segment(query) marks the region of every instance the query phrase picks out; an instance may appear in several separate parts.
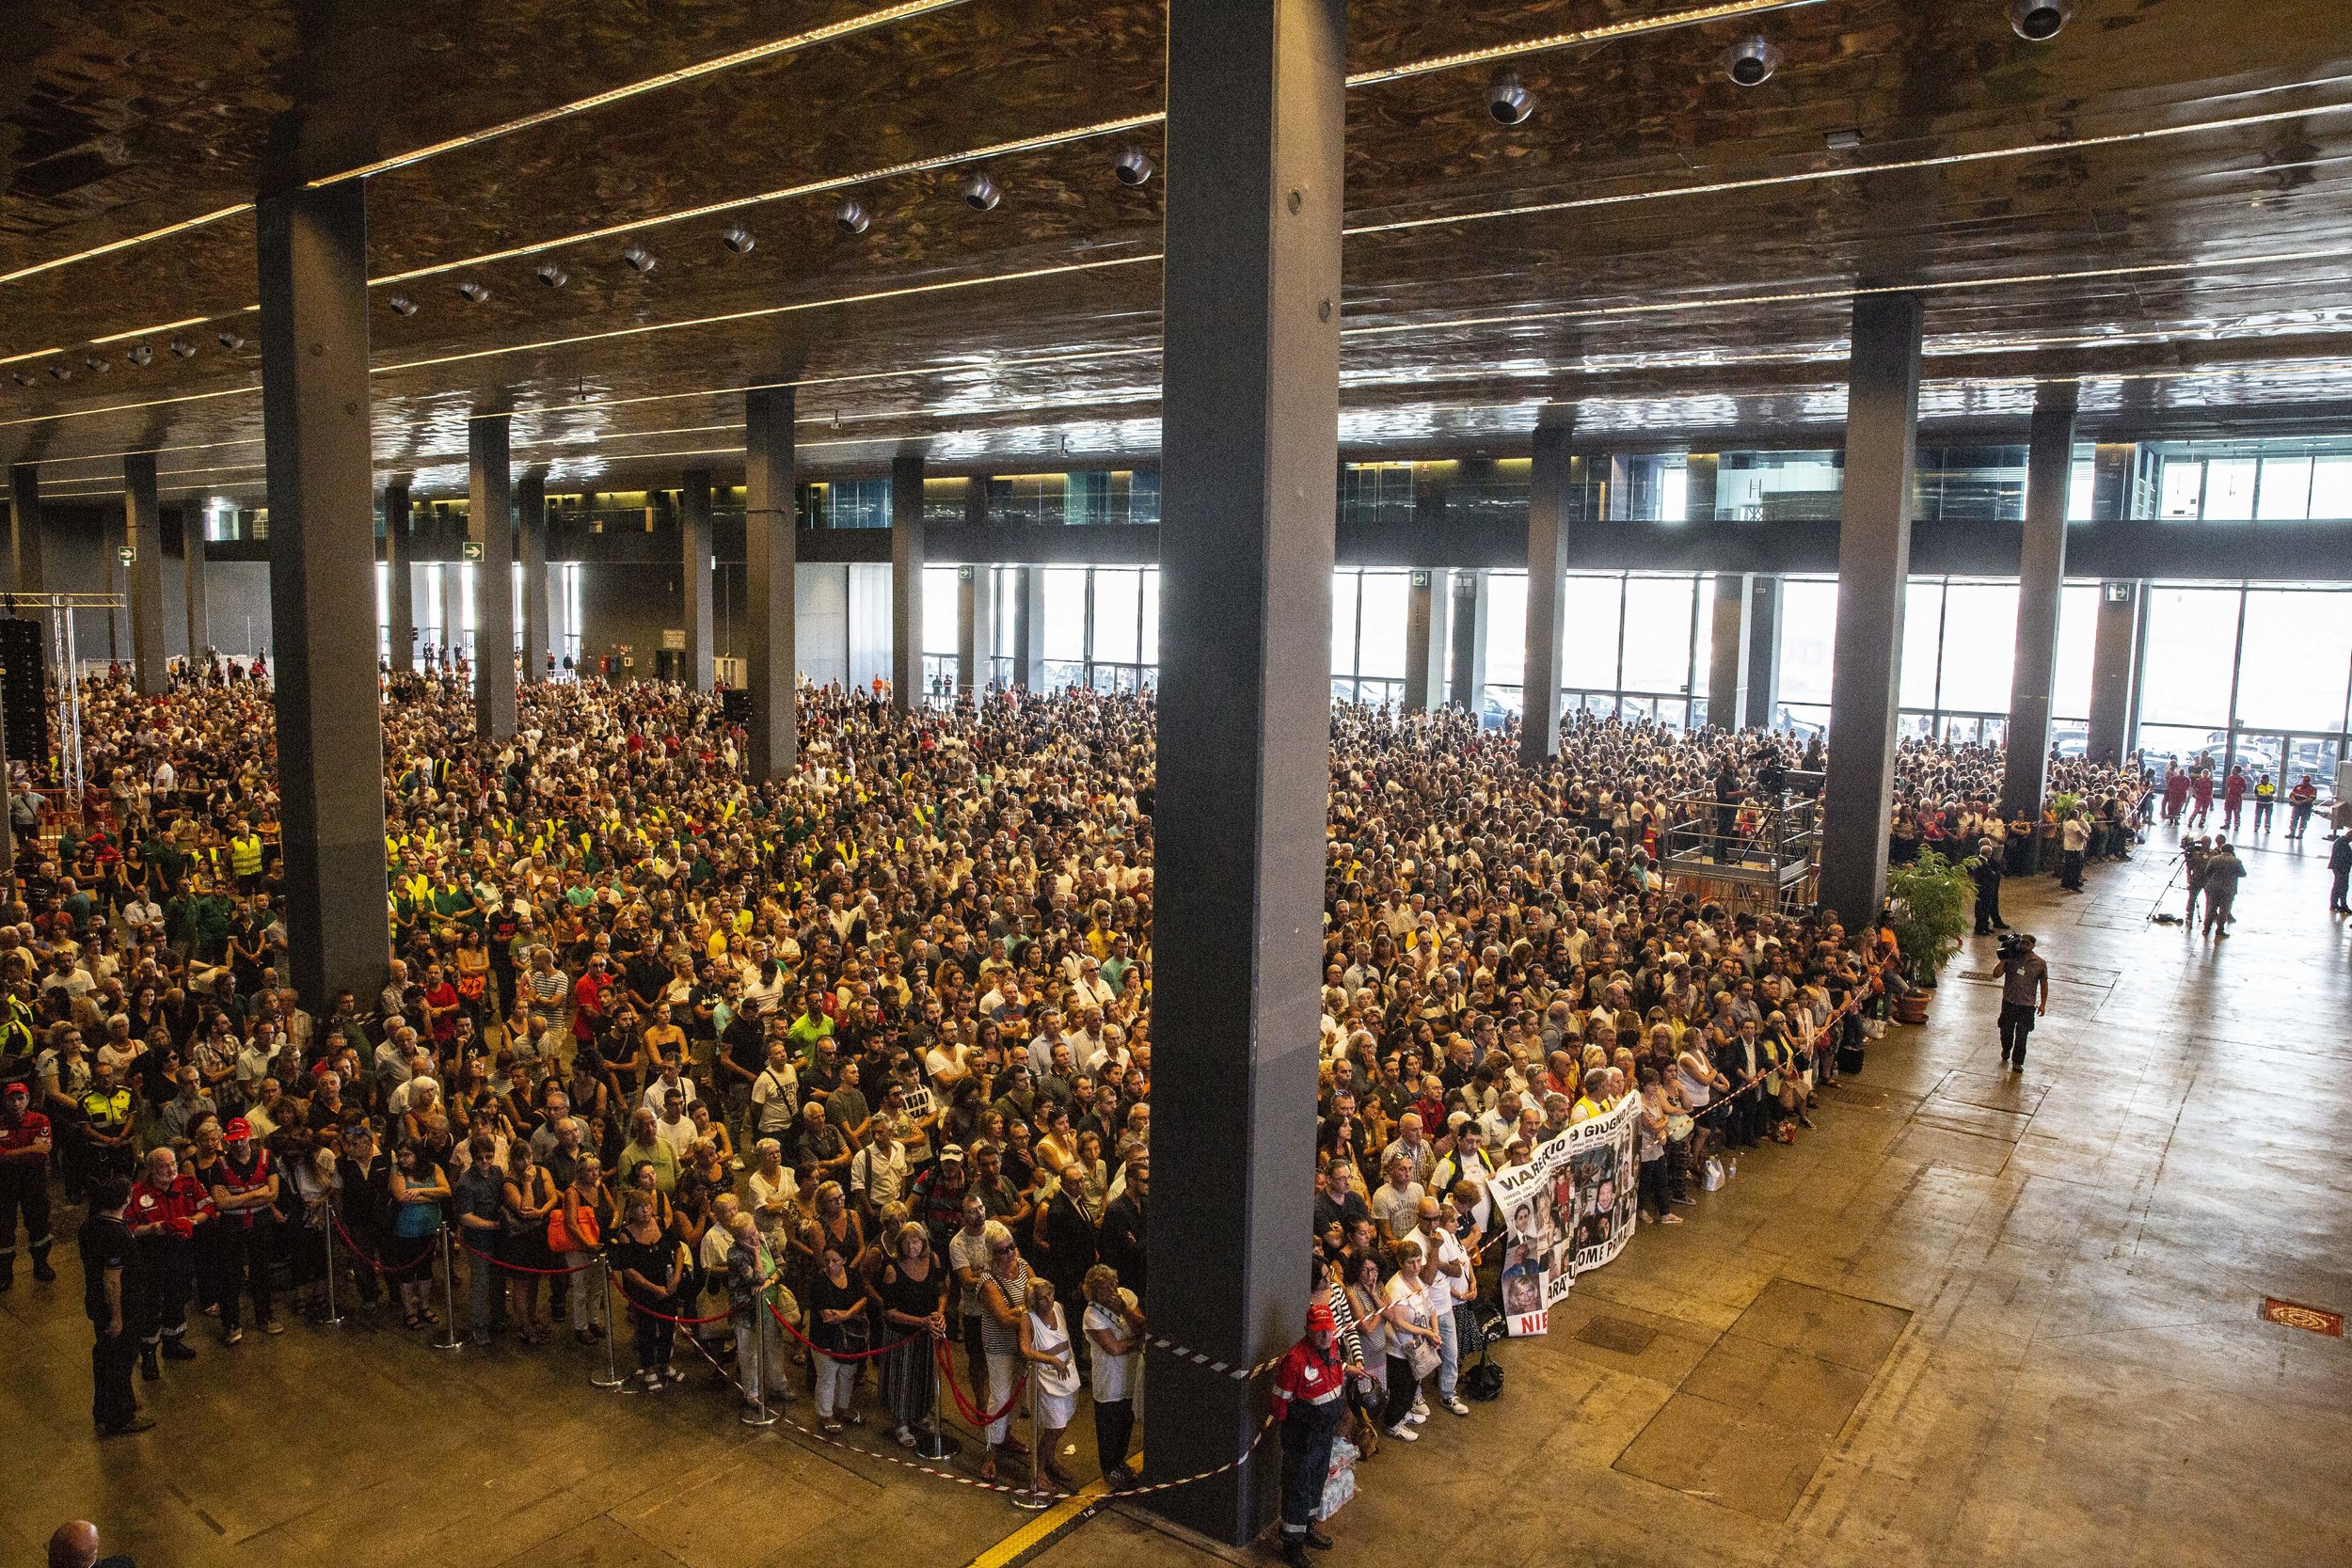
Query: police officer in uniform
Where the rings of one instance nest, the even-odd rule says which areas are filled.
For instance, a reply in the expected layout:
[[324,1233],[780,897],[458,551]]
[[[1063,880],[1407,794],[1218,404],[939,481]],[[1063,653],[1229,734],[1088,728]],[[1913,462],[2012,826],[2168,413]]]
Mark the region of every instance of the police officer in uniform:
[[125,1222],[137,1246],[149,1294],[142,1315],[141,1374],[147,1382],[160,1377],[159,1357],[183,1361],[196,1358],[196,1352],[185,1343],[187,1307],[199,1257],[198,1228],[214,1219],[215,1204],[199,1180],[180,1169],[175,1150],[161,1146],[149,1153],[141,1179],[131,1187]]
[[1343,1396],[1347,1376],[1362,1372],[1362,1368],[1344,1366],[1337,1343],[1337,1323],[1327,1303],[1317,1299],[1307,1307],[1305,1337],[1291,1348],[1277,1370],[1271,1400],[1271,1413],[1280,1422],[1282,1436],[1280,1529],[1284,1560],[1294,1568],[1306,1568],[1308,1547],[1328,1549],[1333,1542],[1314,1524],[1328,1477],[1334,1441],[1347,1407]]
[[53,1242],[48,1164],[54,1140],[48,1117],[30,1109],[29,1086],[22,1080],[9,1082],[0,1093],[0,1292],[13,1286],[17,1227],[21,1218],[27,1236],[35,1280],[47,1283],[57,1277],[49,1260]]
[[148,1430],[156,1423],[139,1412],[132,1386],[131,1370],[137,1355],[138,1305],[147,1295],[135,1244],[123,1219],[131,1184],[121,1177],[111,1175],[100,1179],[92,1194],[90,1212],[79,1228],[78,1243],[86,1278],[85,1309],[93,1325],[93,1419],[102,1437]]

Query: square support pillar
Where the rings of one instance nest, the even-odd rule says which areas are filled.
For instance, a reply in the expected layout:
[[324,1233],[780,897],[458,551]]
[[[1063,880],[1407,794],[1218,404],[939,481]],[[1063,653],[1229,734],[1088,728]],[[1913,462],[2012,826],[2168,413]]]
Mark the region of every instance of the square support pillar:
[[1163,438],[1164,528],[1159,702],[1154,1035],[1185,1043],[1155,1062],[1149,1374],[1155,1409],[1183,1413],[1156,1429],[1146,1457],[1148,1480],[1211,1472],[1207,1480],[1152,1496],[1147,1505],[1225,1544],[1249,1543],[1276,1514],[1279,1449],[1260,1443],[1265,1388],[1157,1347],[1160,1335],[1232,1367],[1264,1362],[1299,1338],[1308,1301],[1323,884],[1328,780],[1330,596],[1336,540],[1345,0],[1171,0],[1168,18]]
[[526,472],[516,483],[516,529],[521,569],[521,651],[518,674],[523,684],[544,683],[551,674],[552,641],[544,470],[534,468]]
[[367,999],[382,985],[389,954],[386,896],[383,746],[376,674],[364,185],[356,181],[262,198],[256,218],[267,491],[272,513],[269,570],[287,927],[291,939],[291,979],[306,1007],[324,1018],[339,990]]
[[2051,712],[2066,552],[2067,517],[2076,401],[2076,384],[2067,381],[2039,386],[2030,429],[2011,695],[2008,725],[2001,810],[2011,821],[2021,815],[2039,820],[2042,807],[2052,728]]
[[474,705],[479,736],[499,742],[513,737],[516,725],[516,693],[512,585],[515,550],[510,441],[511,414],[476,414],[469,421],[469,533],[480,548],[475,583]]
[[416,663],[417,639],[414,606],[410,488],[405,480],[388,483],[384,492],[384,558],[387,565],[389,613],[388,641],[389,668],[398,673],[413,672]]
[[752,388],[746,394],[746,661],[751,707],[747,757],[750,778],[755,783],[789,778],[797,767],[796,537],[794,423],[795,389],[787,385]]
[[1711,637],[1708,696],[1708,722],[1715,727],[1734,731],[1746,722],[1751,658],[1751,577],[1746,574],[1718,573],[1713,579]]
[[1748,620],[1745,727],[1758,729],[1774,728],[1779,717],[1778,685],[1783,620],[1784,579],[1777,576],[1757,575],[1752,578]]
[[1683,521],[1710,521],[1715,519],[1718,499],[1720,454],[1712,452],[1691,452],[1686,457],[1685,501]]
[[1564,669],[1566,562],[1571,504],[1571,430],[1565,425],[1539,425],[1534,436],[1529,507],[1525,659],[1523,667],[1520,760],[1527,767],[1541,767],[1558,754],[1561,728],[1561,684]]
[[2103,581],[2095,625],[2087,752],[2089,762],[2119,766],[2129,750],[2137,675],[2137,666],[2147,583],[2128,580]]
[[682,606],[684,627],[683,679],[692,691],[711,691],[715,679],[714,606],[712,551],[712,475],[708,469],[692,469],[682,475],[680,531]]
[[1484,569],[1453,572],[1453,592],[1448,705],[1483,718],[1485,699],[1486,642],[1490,591],[1489,573]]
[[162,570],[163,556],[154,452],[131,452],[123,458],[125,526],[123,543],[132,551],[127,572],[135,689],[143,696],[160,696],[170,685],[164,634]]
[[959,568],[958,594],[958,690],[977,696],[987,687],[991,674],[994,641],[992,567],[979,563],[965,563]]
[[1428,712],[1442,705],[1451,637],[1451,616],[1454,596],[1451,572],[1441,569],[1416,569],[1411,573],[1407,608],[1404,710],[1410,712]]
[[1018,577],[1015,608],[1013,685],[1024,691],[1042,690],[1044,617],[1043,607],[1044,569],[1031,564],[1017,567]]
[[892,707],[901,714],[921,706],[927,699],[924,677],[924,575],[926,563],[926,537],[923,515],[924,455],[918,451],[902,451],[894,455],[891,471],[892,656]]
[[10,466],[11,521],[8,551],[9,589],[27,594],[46,593],[42,523],[38,464],[26,462]]
[[202,497],[190,497],[182,503],[182,532],[183,544],[183,592],[186,627],[185,650],[192,673],[211,645],[208,594],[206,575],[207,542],[204,534],[210,510]]
[[1841,915],[1849,930],[1858,930],[1879,914],[1886,878],[1905,598],[1910,551],[1922,324],[1917,295],[1865,294],[1854,299],[1840,534],[1828,774],[1823,799],[1819,898]]

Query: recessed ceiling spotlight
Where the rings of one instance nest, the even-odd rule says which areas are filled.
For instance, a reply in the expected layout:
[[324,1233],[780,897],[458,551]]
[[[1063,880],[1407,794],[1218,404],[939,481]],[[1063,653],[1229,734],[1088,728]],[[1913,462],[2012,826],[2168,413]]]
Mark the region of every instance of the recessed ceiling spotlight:
[[49,367],[50,373],[56,381],[64,382],[70,380],[74,372],[72,367],[59,360]]
[[845,235],[856,236],[865,233],[870,225],[870,215],[861,203],[853,198],[845,197],[837,205],[835,214],[835,226]]
[[37,378],[29,372],[21,370],[12,372],[12,378],[21,386],[28,388],[36,384]]
[[397,293],[390,296],[388,301],[389,308],[396,314],[405,317],[412,316],[418,312],[419,308],[414,301],[405,295]]
[[1830,131],[1824,135],[1824,146],[1831,151],[1850,151],[1859,149],[1862,144],[1862,136],[1858,130],[1850,128]]
[[569,281],[569,274],[555,262],[549,261],[543,264],[534,271],[539,281],[550,288],[562,288]]
[[193,357],[197,352],[197,346],[185,338],[176,337],[170,341],[168,347],[176,356],[184,359]]
[[2010,25],[2018,37],[2027,41],[2042,42],[2052,40],[2071,20],[2074,0],[2011,0],[2009,9]]
[[135,366],[143,368],[151,364],[153,356],[151,349],[143,342],[132,346],[126,353],[126,357]]
[[222,348],[232,352],[242,347],[245,341],[242,337],[230,330],[224,329],[216,335],[216,341]]
[[94,356],[86,356],[84,366],[94,373],[103,374],[111,370],[110,361]]
[[1506,71],[1497,76],[1486,88],[1486,102],[1490,116],[1499,124],[1513,127],[1529,119],[1534,105],[1534,95],[1520,81],[1516,72]]
[[722,241],[731,252],[738,254],[749,253],[755,246],[755,238],[747,229],[739,224],[732,224],[723,230],[721,237]]
[[962,184],[962,197],[968,206],[982,212],[993,210],[1001,202],[1002,191],[985,170],[974,170]]
[[1114,160],[1113,172],[1121,184],[1131,187],[1141,187],[1150,181],[1154,171],[1154,165],[1148,153],[1138,148],[1130,147],[1121,150]]
[[621,260],[633,270],[641,275],[648,273],[657,265],[657,258],[641,246],[631,245],[622,253]]
[[475,279],[469,278],[462,281],[457,285],[457,292],[470,302],[478,305],[490,297],[491,291]]
[[1724,56],[1724,70],[1735,85],[1744,87],[1759,87],[1773,75],[1780,61],[1780,50],[1758,34],[1733,44]]

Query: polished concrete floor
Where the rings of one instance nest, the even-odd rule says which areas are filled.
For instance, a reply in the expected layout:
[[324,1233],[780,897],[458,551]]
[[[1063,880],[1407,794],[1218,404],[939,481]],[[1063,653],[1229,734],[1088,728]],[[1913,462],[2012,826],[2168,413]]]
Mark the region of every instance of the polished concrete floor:
[[[2010,912],[2053,962],[2055,997],[2023,1076],[1997,1071],[1990,942],[1973,942],[1948,973],[1926,1029],[1892,1031],[1797,1148],[1758,1150],[1678,1228],[1645,1231],[1617,1262],[1581,1280],[1547,1338],[1506,1346],[1507,1394],[1365,1464],[1331,1565],[1464,1555],[1493,1568],[1561,1560],[1635,1564],[2306,1564],[2352,1561],[2352,1346],[2258,1318],[2263,1297],[2352,1307],[2352,1088],[2341,1068],[2352,1024],[2352,930],[2326,914],[2325,843],[2251,849],[2237,937],[2220,944],[2149,921],[2174,864],[2162,839],[2129,864],[2097,869],[2084,896],[2013,883]],[[70,1254],[60,1285],[0,1297],[1,1415],[13,1462],[0,1468],[0,1560],[28,1562],[56,1521],[86,1513],[147,1563],[753,1564],[884,1560],[898,1568],[967,1563],[1027,1521],[1000,1497],[876,1461],[870,1431],[839,1449],[783,1427],[754,1434],[702,1386],[644,1398],[598,1393],[573,1349],[437,1352],[395,1327],[302,1328],[205,1355],[151,1389],[157,1429],[100,1446],[88,1435],[85,1328]],[[1035,1561],[1147,1568],[1228,1557],[1114,1506],[1055,1536]]]

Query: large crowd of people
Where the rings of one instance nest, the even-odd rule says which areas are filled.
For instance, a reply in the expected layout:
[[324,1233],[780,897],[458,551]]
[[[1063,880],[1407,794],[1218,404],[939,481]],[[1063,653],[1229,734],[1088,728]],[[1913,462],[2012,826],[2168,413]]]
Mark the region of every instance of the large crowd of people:
[[[638,1387],[660,1391],[709,1367],[748,1402],[803,1401],[827,1436],[866,1423],[914,1448],[951,1401],[976,1431],[981,1477],[1066,1486],[1060,1438],[1086,1396],[1103,1474],[1128,1483],[1149,1296],[1153,712],[1150,695],[1010,693],[898,716],[875,692],[804,691],[801,769],[788,784],[749,784],[718,701],[664,683],[527,686],[513,739],[483,740],[454,676],[399,674],[384,705],[387,917],[394,958],[378,993],[300,1000],[289,987],[267,680],[185,684],[154,701],[103,677],[84,690],[85,795],[33,797],[0,942],[8,996],[0,1096],[0,1290],[12,1281],[21,1226],[38,1279],[51,1278],[52,1187],[86,1216],[93,1319],[119,1388],[94,1410],[102,1432],[136,1425],[126,1379],[325,1311],[329,1294],[419,1331],[544,1342],[629,1338]],[[1809,758],[1789,737],[1573,721],[1550,768],[1522,768],[1511,736],[1459,714],[1338,707],[1333,713],[1317,1191],[1311,1196],[1314,1267],[1343,1363],[1356,1451],[1418,1439],[1432,1409],[1468,1417],[1463,1370],[1500,1262],[1489,1179],[1579,1121],[1637,1096],[1643,1218],[1678,1225],[1713,1151],[1795,1140],[1904,969],[1874,911],[1723,907],[1661,876],[1661,848],[1694,798],[1756,811]],[[1895,853],[1934,841],[1996,846],[2041,830],[2000,820],[1998,752],[1907,742],[1899,755]],[[2070,764],[2056,780],[2119,849],[2136,818],[2137,780]]]

